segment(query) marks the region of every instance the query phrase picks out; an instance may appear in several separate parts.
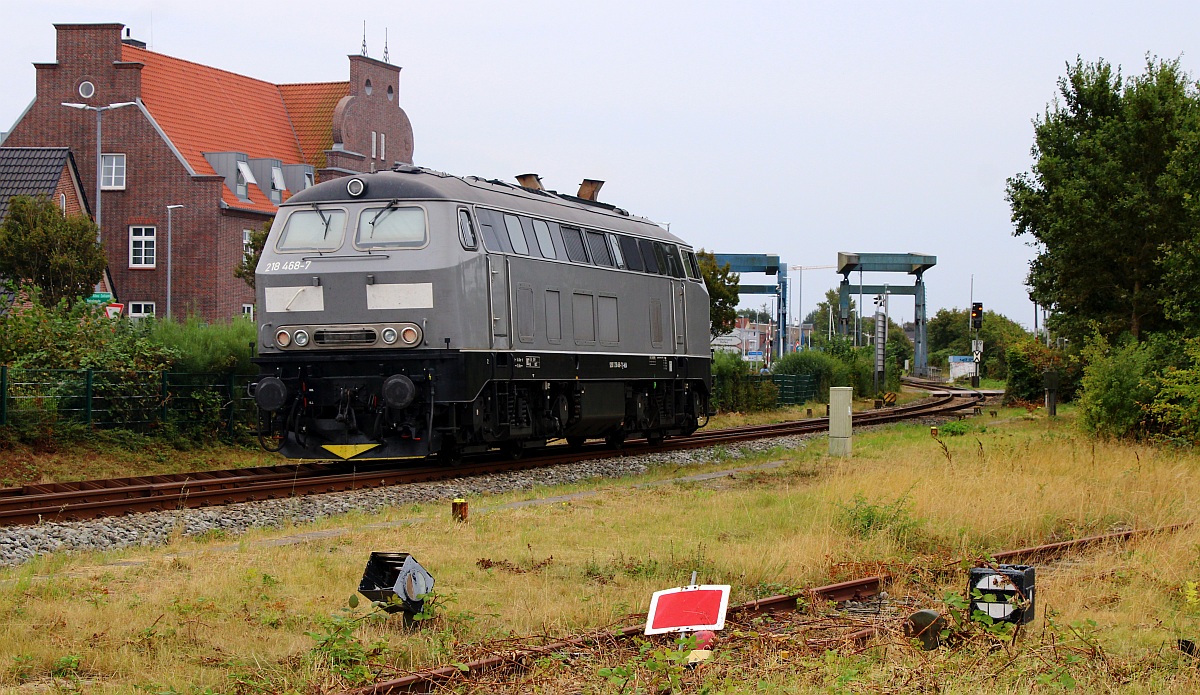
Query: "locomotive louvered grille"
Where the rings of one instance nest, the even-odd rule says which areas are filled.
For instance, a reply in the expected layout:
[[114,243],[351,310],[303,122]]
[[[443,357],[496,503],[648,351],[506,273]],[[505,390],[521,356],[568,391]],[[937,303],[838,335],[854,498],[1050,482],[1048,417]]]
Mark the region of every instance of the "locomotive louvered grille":
[[316,331],[314,337],[315,344],[325,346],[368,345],[376,343],[376,330],[368,328],[361,328],[357,329],[325,329]]

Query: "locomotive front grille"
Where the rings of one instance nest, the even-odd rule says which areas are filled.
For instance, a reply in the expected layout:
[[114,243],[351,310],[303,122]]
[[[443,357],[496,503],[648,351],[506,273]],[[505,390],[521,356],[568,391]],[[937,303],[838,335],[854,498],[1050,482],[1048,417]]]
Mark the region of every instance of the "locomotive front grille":
[[358,329],[327,329],[317,330],[314,335],[314,341],[317,345],[329,347],[336,346],[357,346],[374,344],[377,339],[376,330],[369,328],[360,328]]

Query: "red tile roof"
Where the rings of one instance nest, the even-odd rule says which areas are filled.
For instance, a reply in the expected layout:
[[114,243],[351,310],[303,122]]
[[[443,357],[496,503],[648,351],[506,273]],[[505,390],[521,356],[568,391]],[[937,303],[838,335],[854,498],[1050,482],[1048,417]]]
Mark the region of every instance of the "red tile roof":
[[[307,163],[318,167],[324,164],[324,150],[332,145],[332,113],[338,99],[348,93],[348,82],[301,85],[278,85],[124,44],[121,48],[123,61],[141,63],[142,101],[164,132],[198,175],[217,174],[202,154],[206,152],[243,152],[251,158],[274,158],[288,164]],[[226,186],[222,199],[231,207],[274,213],[276,208],[257,186],[248,186],[250,204],[240,200]]]
[[301,153],[307,162],[318,168],[324,167],[326,163],[324,151],[332,148],[332,115],[338,101],[349,94],[349,82],[284,84],[279,86],[285,105],[292,118],[292,124],[299,142]]

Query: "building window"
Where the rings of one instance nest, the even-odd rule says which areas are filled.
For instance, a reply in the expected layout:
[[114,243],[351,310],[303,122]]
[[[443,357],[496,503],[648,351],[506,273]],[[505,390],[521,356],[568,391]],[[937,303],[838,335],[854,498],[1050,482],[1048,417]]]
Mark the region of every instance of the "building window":
[[237,160],[236,164],[237,172],[235,193],[242,198],[248,198],[248,184],[258,184],[246,161]]
[[254,304],[242,304],[242,315],[252,321],[254,320]]
[[60,208],[65,217],[67,210],[67,199],[65,194],[60,194]]
[[102,171],[101,178],[101,189],[106,190],[123,190],[126,186],[126,163],[125,154],[101,154]]
[[377,158],[377,131],[371,131],[371,158],[373,159]]
[[304,175],[305,188],[312,187],[315,183],[315,178],[313,173],[309,172],[305,172]]
[[129,239],[130,257],[129,263],[131,268],[155,268],[156,252],[156,228],[152,226],[131,226]]
[[242,235],[243,249],[243,254],[246,255],[252,253],[252,230],[248,229],[243,229]]
[[288,189],[284,177],[282,167],[273,166],[271,170],[272,182],[272,198],[276,203],[280,202],[281,192]]
[[385,133],[379,132],[379,159],[386,160],[386,137]]
[[155,302],[132,302],[129,306],[129,317],[132,319],[137,319],[149,317],[152,318],[155,316]]

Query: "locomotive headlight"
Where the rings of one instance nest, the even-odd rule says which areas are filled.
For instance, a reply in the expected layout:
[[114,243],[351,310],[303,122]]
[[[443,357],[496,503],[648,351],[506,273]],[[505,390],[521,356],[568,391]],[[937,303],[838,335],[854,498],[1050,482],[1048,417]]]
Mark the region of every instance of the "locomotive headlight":
[[297,330],[294,335],[294,340],[295,344],[299,347],[303,347],[307,345],[309,341],[309,336],[306,331],[302,330]]
[[387,327],[382,330],[381,336],[384,342],[389,345],[394,344],[397,339],[397,331],[391,327]]
[[287,330],[281,329],[276,333],[275,338],[277,344],[281,347],[286,348],[292,343],[292,336]]
[[410,347],[418,344],[421,338],[420,330],[414,326],[405,326],[400,333],[400,339],[403,344]]

